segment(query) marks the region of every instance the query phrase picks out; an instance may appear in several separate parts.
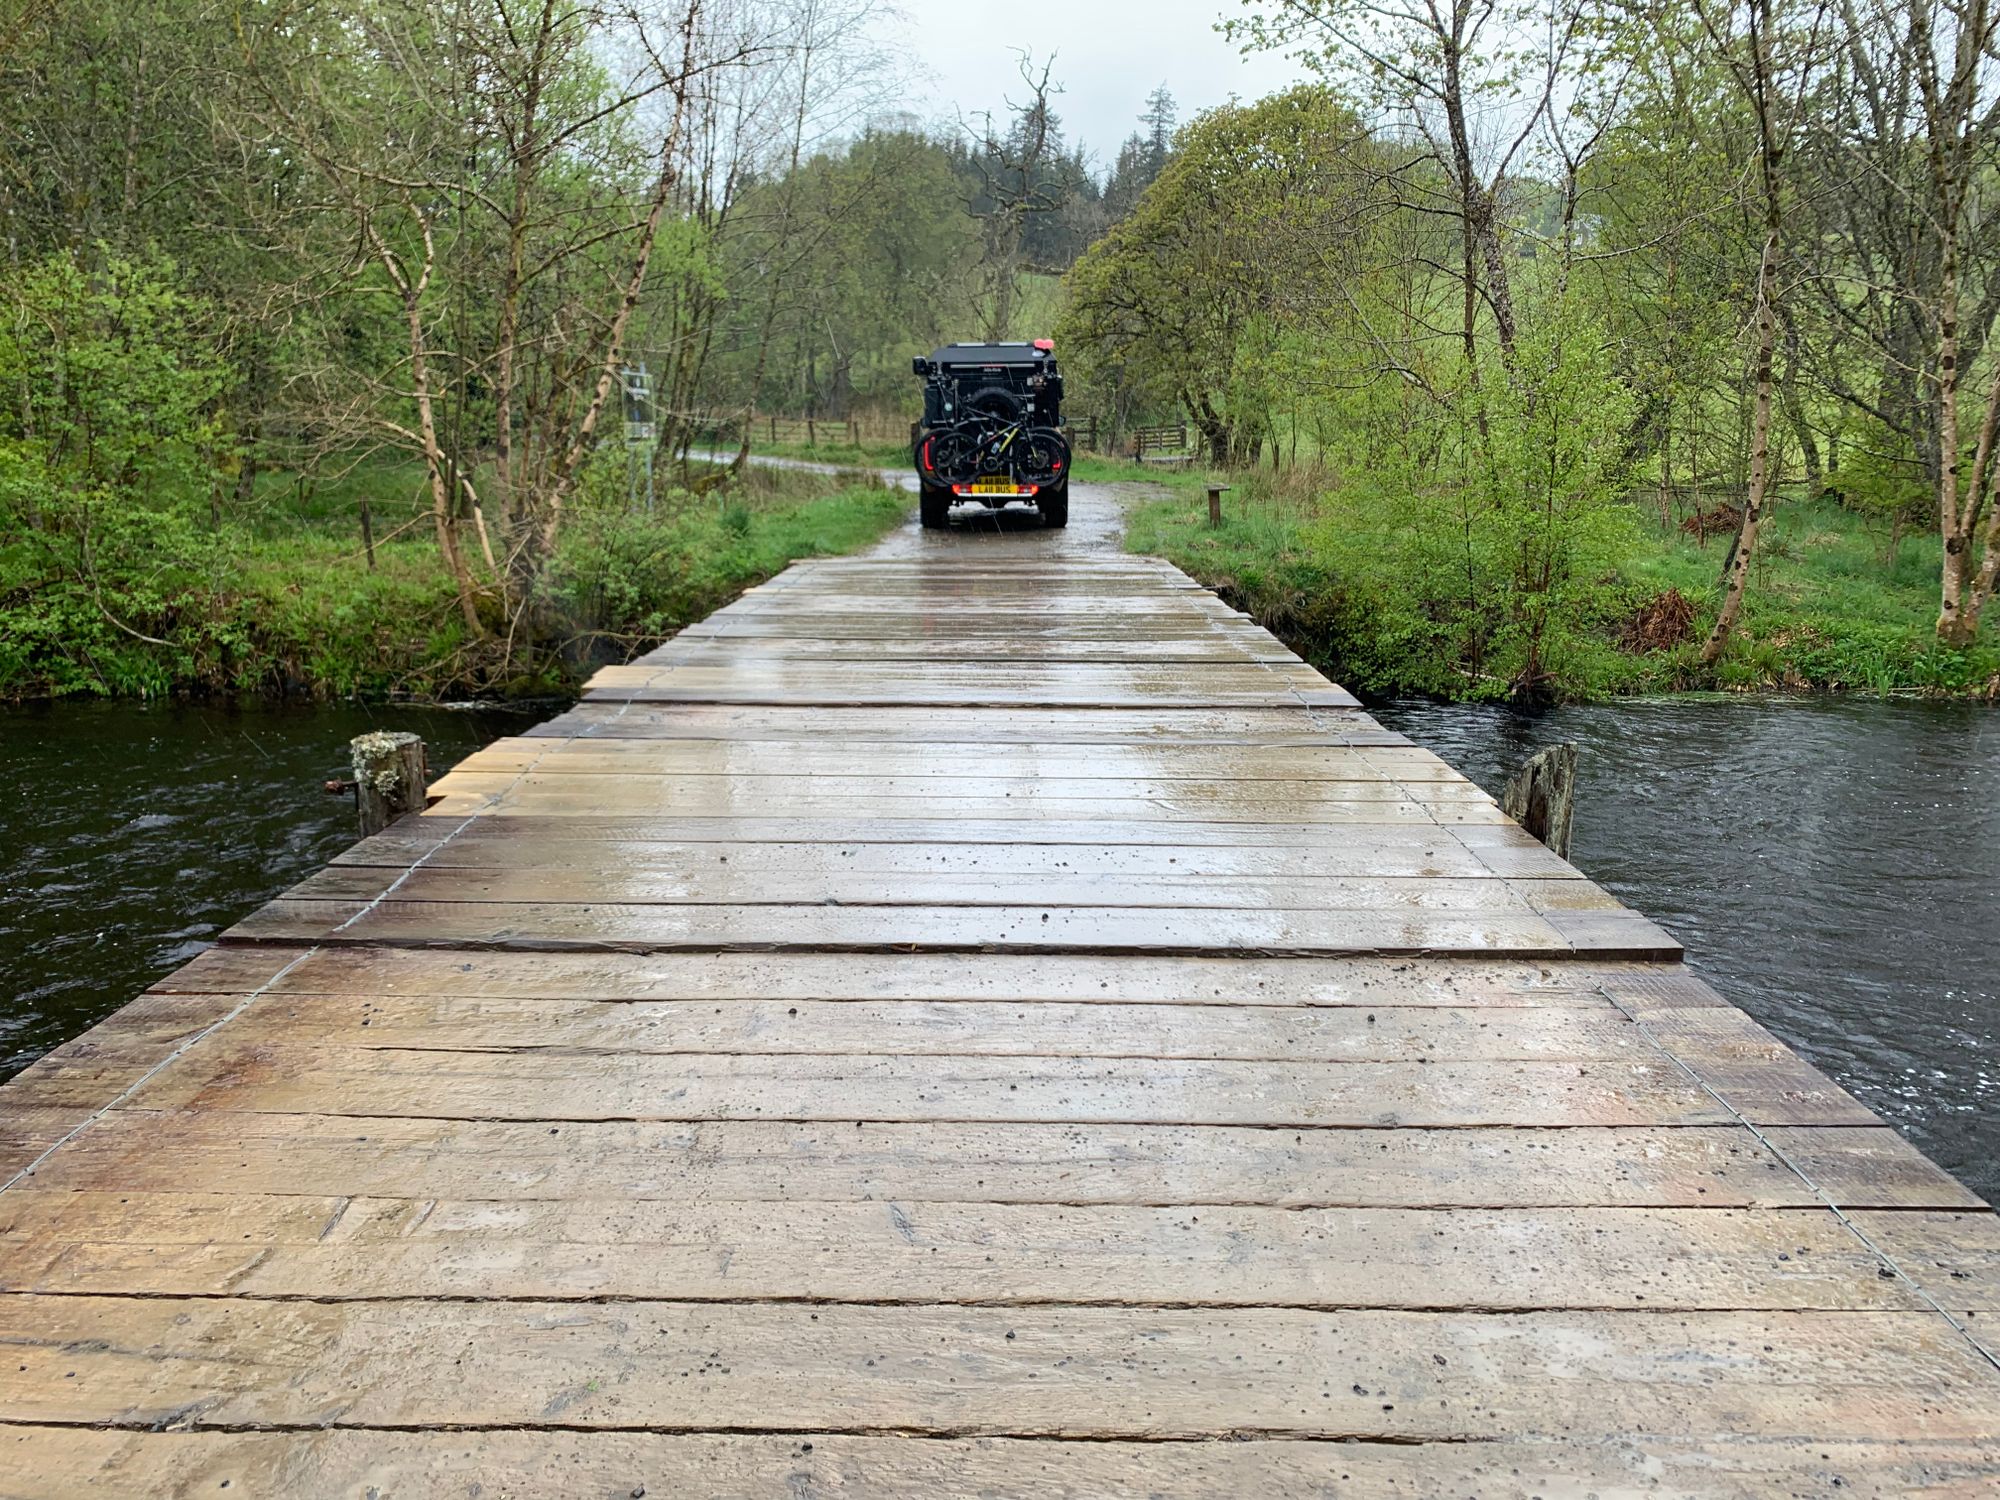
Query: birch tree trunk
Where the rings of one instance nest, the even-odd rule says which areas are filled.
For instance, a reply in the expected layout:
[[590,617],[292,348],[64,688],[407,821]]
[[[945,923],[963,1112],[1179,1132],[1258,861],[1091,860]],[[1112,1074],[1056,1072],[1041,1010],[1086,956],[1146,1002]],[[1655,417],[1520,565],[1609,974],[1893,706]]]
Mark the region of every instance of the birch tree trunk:
[[1755,319],[1756,337],[1749,482],[1743,516],[1725,577],[1723,603],[1699,659],[1706,666],[1717,661],[1740,616],[1747,577],[1767,500],[1770,475],[1770,441],[1774,388],[1773,372],[1776,326],[1774,304],[1779,231],[1775,198],[1767,206],[1766,234],[1760,259]]

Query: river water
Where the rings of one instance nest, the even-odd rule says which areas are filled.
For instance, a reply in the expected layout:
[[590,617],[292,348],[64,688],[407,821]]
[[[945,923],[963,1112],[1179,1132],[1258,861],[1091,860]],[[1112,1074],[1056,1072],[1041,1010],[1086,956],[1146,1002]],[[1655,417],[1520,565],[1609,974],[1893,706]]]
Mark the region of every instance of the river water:
[[1579,744],[1580,768],[1572,858],[1587,874],[1684,941],[1692,965],[1738,1005],[1831,1075],[1982,1196],[2000,1200],[2000,713],[1974,707],[1851,700],[1678,698],[1563,708],[1530,716],[1496,708],[1400,703],[1375,709],[1378,718],[1432,749],[1497,796],[1506,775],[1536,750],[1563,739]]
[[[1811,1058],[1983,1196],[2000,1197],[2000,712],[1969,708],[1815,700],[1681,699],[1562,709],[1532,716],[1487,708],[1392,703],[1376,712],[1496,793],[1505,773],[1548,742],[1577,740],[1582,760],[1574,858],[1585,871],[1684,940],[1694,965],[1734,1001]],[[225,926],[320,866],[353,839],[351,803],[322,793],[322,780],[343,774],[347,739],[370,728],[410,729],[425,736],[439,770],[483,743],[543,715],[399,708],[265,708],[68,704],[0,711],[0,1077],[84,1029],[200,950]]]
[[255,707],[236,710],[204,706],[87,702],[0,709],[0,1077],[6,1077],[108,1014],[205,947],[223,928],[325,863],[356,838],[353,800],[324,793],[323,781],[347,775],[347,742],[372,729],[408,729],[425,737],[435,774],[497,735],[515,731],[546,715],[388,707]]

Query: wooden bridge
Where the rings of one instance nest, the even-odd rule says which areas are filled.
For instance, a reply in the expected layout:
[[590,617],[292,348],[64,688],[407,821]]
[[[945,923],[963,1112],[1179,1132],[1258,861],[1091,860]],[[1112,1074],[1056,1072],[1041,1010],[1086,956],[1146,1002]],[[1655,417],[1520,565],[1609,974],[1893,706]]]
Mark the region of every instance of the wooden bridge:
[[246,920],[212,950],[0,1092],[0,1493],[7,1495],[1069,1496],[1990,1495],[2000,1474],[2000,1234],[1989,1210],[1680,964],[1677,944],[1511,826],[1488,798],[1173,568],[1094,546],[1088,523],[1066,535],[907,534],[879,558],[801,564],[634,665],[604,671],[575,710],[473,756],[438,785],[439,799]]

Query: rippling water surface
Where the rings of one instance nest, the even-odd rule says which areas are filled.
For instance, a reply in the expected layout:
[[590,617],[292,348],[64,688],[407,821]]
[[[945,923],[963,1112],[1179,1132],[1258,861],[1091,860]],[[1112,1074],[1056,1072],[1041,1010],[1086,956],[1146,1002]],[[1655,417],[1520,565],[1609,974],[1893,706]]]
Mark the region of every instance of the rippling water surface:
[[1690,962],[1731,1000],[1804,1053],[1984,1197],[2000,1200],[2000,713],[1976,708],[1855,701],[1677,699],[1562,709],[1534,716],[1480,707],[1393,704],[1376,716],[1435,751],[1497,795],[1506,774],[1544,744],[1573,739],[1582,754],[1572,860],[1622,899],[1666,926],[1688,946]]
[[[1395,704],[1377,712],[1496,792],[1505,773],[1546,742],[1575,739],[1583,752],[1574,858],[1588,873],[1675,932],[1724,993],[1818,1063],[1984,1196],[2000,1197],[2000,712],[1858,702],[1677,700],[1567,709],[1531,717],[1494,709]],[[72,704],[0,711],[0,1077],[83,1030],[208,944],[223,927],[320,866],[353,839],[351,804],[322,793],[320,781],[344,772],[346,740],[369,728],[409,728],[425,736],[436,769],[539,716],[380,708],[265,709]]]
[[321,783],[346,773],[347,741],[371,729],[408,729],[425,737],[435,775],[486,741],[542,717],[435,709],[320,707],[230,709],[181,705],[65,703],[0,710],[0,1078],[101,1019],[206,946],[224,927],[322,865],[356,837],[352,799],[328,796]]

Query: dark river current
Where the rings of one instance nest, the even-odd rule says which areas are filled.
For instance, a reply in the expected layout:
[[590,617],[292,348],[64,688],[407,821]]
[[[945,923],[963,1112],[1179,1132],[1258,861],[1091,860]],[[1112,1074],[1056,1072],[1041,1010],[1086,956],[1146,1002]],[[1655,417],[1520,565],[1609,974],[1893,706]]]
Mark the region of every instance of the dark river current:
[[1579,743],[1580,769],[1572,858],[1587,874],[1683,940],[1691,964],[1730,999],[1821,1067],[1983,1197],[2000,1199],[2000,712],[1971,707],[1838,700],[1681,698],[1566,708],[1531,717],[1493,708],[1403,704],[1377,709],[1379,719],[1429,747],[1497,796],[1506,775],[1537,749],[1561,739]]
[[[1534,749],[1561,738],[1578,741],[1583,758],[1574,857],[1586,872],[1683,939],[1697,967],[1731,999],[1805,1053],[1985,1197],[2000,1195],[2000,712],[1967,708],[1827,701],[1681,699],[1565,709],[1529,718],[1495,709],[1393,704],[1377,713],[1493,790]],[[70,704],[0,711],[0,1075],[10,1074],[118,1007],[213,939],[222,928],[321,865],[353,838],[351,805],[321,792],[322,780],[343,773],[347,739],[369,728],[410,728],[427,738],[436,769],[542,715],[389,708],[266,709]]]

